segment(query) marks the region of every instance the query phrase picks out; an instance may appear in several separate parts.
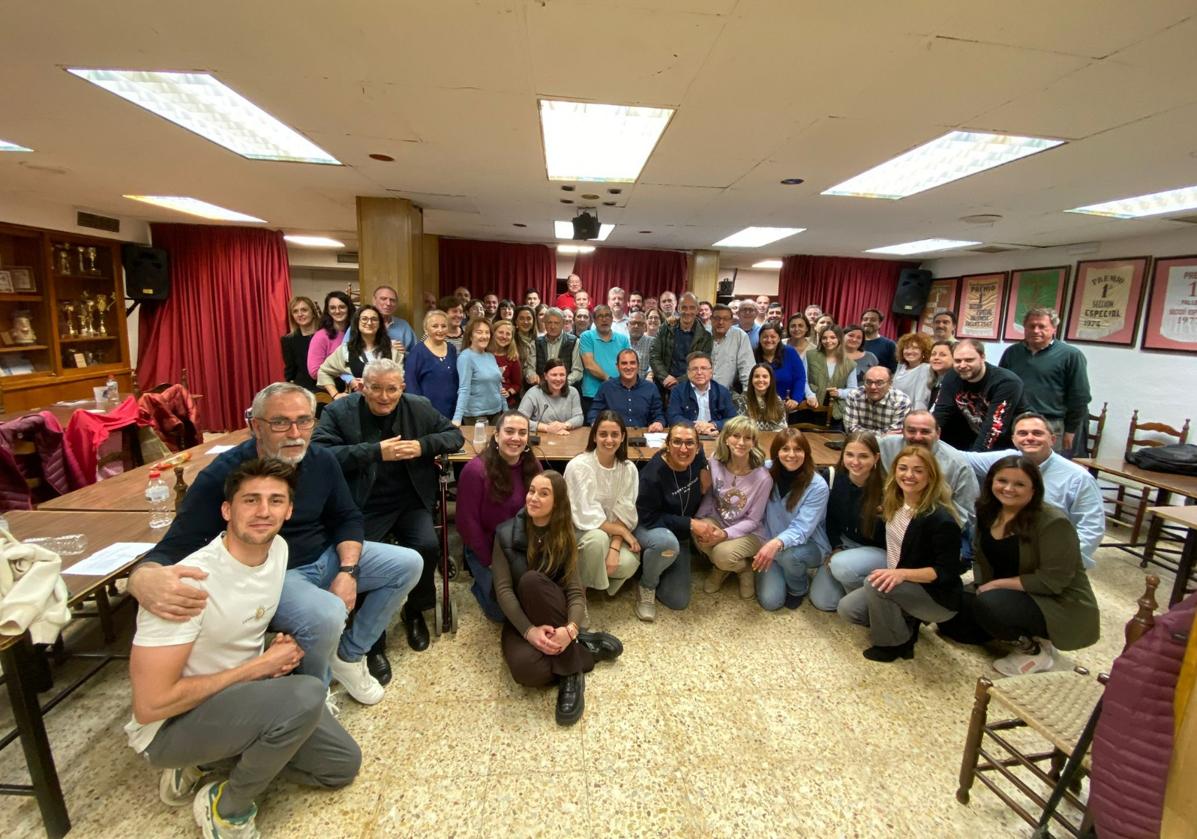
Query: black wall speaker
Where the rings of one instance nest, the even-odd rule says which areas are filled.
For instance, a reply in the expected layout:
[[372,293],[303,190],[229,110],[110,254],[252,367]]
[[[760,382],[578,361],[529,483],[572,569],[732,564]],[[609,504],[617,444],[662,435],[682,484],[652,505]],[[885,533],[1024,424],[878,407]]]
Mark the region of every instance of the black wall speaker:
[[930,271],[918,269],[903,269],[900,274],[899,281],[892,307],[892,314],[902,317],[915,318],[920,316],[926,304],[929,293],[932,276]]
[[168,299],[170,289],[169,262],[167,251],[159,248],[146,247],[134,244],[125,244],[122,248],[122,261],[126,274],[125,281],[127,298],[139,301]]
[[584,212],[580,212],[573,220],[573,240],[591,240],[598,238],[600,231],[600,223],[597,215]]

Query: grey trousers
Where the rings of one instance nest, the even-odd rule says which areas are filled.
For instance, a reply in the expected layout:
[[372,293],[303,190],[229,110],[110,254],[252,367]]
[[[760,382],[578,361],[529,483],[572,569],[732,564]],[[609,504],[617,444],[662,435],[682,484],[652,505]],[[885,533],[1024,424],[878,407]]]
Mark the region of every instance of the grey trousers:
[[911,639],[912,631],[906,620],[907,615],[925,622],[936,623],[950,619],[957,613],[940,605],[932,599],[922,584],[906,582],[901,583],[888,593],[881,593],[866,581],[863,586],[845,595],[838,604],[838,612],[841,617],[852,623],[869,627],[872,643],[877,646],[891,647],[903,644]]
[[192,710],[170,719],[161,727],[144,753],[152,765],[158,768],[206,767],[231,760],[233,765],[218,807],[223,818],[244,814],[277,775],[306,786],[333,788],[349,785],[361,766],[361,749],[325,706],[326,688],[318,677],[293,674],[287,677],[237,684],[212,696]]

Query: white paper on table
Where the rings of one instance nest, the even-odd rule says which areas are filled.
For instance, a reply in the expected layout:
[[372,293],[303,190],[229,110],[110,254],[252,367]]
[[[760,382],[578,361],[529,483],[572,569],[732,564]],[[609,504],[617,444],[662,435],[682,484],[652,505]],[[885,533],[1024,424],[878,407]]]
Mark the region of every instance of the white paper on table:
[[235,445],[214,445],[205,453],[214,455],[223,453],[235,448]]
[[90,403],[94,403],[94,399],[81,399],[72,401],[65,400],[54,403],[57,406],[68,407],[81,405]]
[[104,576],[120,569],[139,556],[154,547],[154,543],[134,542],[118,542],[108,546],[65,569],[60,573],[88,576]]
[[649,432],[644,435],[647,447],[654,448],[660,448],[664,446],[668,432]]

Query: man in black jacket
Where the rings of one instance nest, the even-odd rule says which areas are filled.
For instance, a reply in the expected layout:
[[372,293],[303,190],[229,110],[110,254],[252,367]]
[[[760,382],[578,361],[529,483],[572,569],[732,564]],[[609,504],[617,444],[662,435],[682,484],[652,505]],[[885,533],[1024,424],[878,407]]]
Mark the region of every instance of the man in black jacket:
[[1026,410],[1025,406],[1022,381],[1010,371],[986,363],[983,343],[974,339],[966,338],[958,341],[953,348],[954,369],[946,374],[935,405],[932,410],[940,429],[943,440],[961,451],[988,451],[1012,448],[1013,419]]
[[[410,647],[419,652],[429,645],[428,629],[421,612],[435,606],[434,574],[441,554],[432,516],[437,497],[438,477],[433,457],[458,451],[463,445],[463,435],[423,397],[404,394],[403,368],[391,359],[378,359],[365,365],[362,392],[343,396],[325,408],[312,439],[332,453],[341,467],[354,500],[364,515],[367,540],[380,541],[389,535],[399,544],[417,551],[425,561],[422,574],[401,613]],[[385,649],[385,635],[379,644]]]
[[561,308],[551,307],[545,311],[544,318],[545,334],[535,340],[535,362],[532,376],[525,375],[528,385],[533,386],[539,383],[548,359],[557,358],[564,362],[567,371],[572,370],[574,353],[576,349],[577,337],[564,331],[564,316]]

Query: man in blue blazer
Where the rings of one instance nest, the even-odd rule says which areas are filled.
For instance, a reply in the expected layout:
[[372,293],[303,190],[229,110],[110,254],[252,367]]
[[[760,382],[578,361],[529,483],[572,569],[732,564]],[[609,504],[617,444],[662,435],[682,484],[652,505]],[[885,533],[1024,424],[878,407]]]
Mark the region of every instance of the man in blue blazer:
[[692,422],[698,434],[705,436],[716,436],[727,420],[737,415],[729,389],[712,380],[713,365],[709,353],[693,352],[687,358],[687,380],[678,384],[670,394],[667,412],[668,425],[684,420]]

